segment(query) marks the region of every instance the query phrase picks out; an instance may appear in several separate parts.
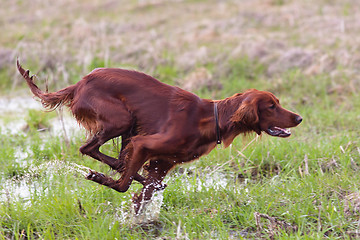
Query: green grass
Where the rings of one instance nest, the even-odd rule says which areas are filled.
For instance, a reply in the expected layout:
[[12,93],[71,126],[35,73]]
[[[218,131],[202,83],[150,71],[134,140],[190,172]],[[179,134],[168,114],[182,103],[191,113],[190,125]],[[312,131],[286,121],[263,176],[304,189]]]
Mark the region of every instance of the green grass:
[[[287,87],[277,89],[278,95],[284,96],[285,106],[290,106],[303,115],[305,121],[294,130],[292,138],[282,139],[264,136],[250,143],[255,135],[240,137],[227,149],[216,149],[208,155],[193,163],[177,167],[166,179],[168,186],[163,194],[164,198],[159,217],[156,221],[145,224],[131,223],[131,192],[139,191],[139,184],[134,184],[128,193],[120,194],[114,191],[85,180],[83,176],[69,167],[73,162],[109,174],[108,168],[89,158],[80,156],[77,149],[84,142],[81,136],[74,136],[69,147],[61,136],[51,136],[49,132],[41,132],[33,131],[25,135],[4,135],[0,137],[2,143],[0,159],[3,167],[2,176],[3,181],[14,179],[35,187],[31,188],[29,196],[25,200],[15,196],[4,194],[0,207],[0,234],[5,238],[86,239],[102,239],[180,238],[199,239],[258,238],[268,238],[272,233],[269,220],[262,218],[260,232],[255,222],[254,213],[264,214],[286,223],[295,229],[290,231],[280,227],[274,233],[278,239],[321,239],[326,236],[333,239],[354,236],[358,227],[358,204],[356,200],[347,200],[350,194],[359,192],[359,135],[358,124],[351,119],[358,117],[360,113],[356,106],[360,95],[354,94],[346,97],[355,103],[336,104],[339,95],[326,95],[321,88],[309,89],[307,97],[318,103],[309,107],[294,99],[287,98]],[[27,164],[17,162],[15,153],[21,149],[28,151]],[[110,142],[102,150],[116,156],[118,149],[117,144]],[[327,79],[324,75],[310,78],[310,80],[326,87]],[[248,83],[250,88],[265,82],[261,74],[253,81]],[[306,87],[292,87],[292,96],[302,95],[296,91],[305,92]],[[297,72],[290,81],[299,82],[304,76]],[[236,79],[229,75],[228,81],[233,83]],[[305,157],[307,161],[308,174],[305,173]],[[10,186],[3,184],[0,189],[4,190]],[[221,185],[215,181],[225,180]],[[226,88],[224,92],[234,91]]]

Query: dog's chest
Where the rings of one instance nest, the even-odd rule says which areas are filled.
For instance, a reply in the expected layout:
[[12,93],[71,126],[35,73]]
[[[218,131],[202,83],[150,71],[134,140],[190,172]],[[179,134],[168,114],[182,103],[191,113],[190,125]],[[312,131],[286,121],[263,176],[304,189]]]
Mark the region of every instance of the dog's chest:
[[173,154],[173,158],[177,159],[178,164],[179,163],[188,162],[197,159],[202,156],[209,154],[216,146],[216,142],[215,141],[213,142],[200,144],[200,143],[192,145],[189,146],[186,150],[179,154]]

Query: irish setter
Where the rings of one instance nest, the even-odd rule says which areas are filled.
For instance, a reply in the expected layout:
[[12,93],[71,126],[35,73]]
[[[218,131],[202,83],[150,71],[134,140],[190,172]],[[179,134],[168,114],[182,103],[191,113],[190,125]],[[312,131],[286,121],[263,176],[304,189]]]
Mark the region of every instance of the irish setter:
[[[155,191],[164,189],[166,185],[162,183],[165,176],[175,165],[191,161],[209,153],[218,144],[223,143],[224,147],[229,146],[237,135],[253,131],[260,135],[263,131],[272,136],[287,137],[291,134],[286,128],[295,127],[302,121],[302,117],[281,107],[279,101],[272,93],[253,89],[232,96],[222,100],[214,100],[202,99],[195,95],[179,88],[165,84],[152,77],[140,72],[114,68],[99,68],[94,70],[76,84],[52,93],[43,92],[34,83],[33,76],[29,77],[29,70],[25,71],[17,60],[17,68],[28,84],[33,94],[41,100],[43,106],[51,110],[63,105],[68,106],[77,120],[92,136],[80,149],[81,153],[92,157],[108,165],[122,175],[117,181],[99,172],[91,171],[86,178],[120,192],[126,192],[134,179],[144,186],[139,195],[134,195],[133,200],[135,207],[135,212],[138,213],[143,202],[149,201]],[[109,140],[121,136],[122,143],[119,158],[114,158],[99,152],[99,147]],[[143,167],[146,176],[142,176],[137,172]]]

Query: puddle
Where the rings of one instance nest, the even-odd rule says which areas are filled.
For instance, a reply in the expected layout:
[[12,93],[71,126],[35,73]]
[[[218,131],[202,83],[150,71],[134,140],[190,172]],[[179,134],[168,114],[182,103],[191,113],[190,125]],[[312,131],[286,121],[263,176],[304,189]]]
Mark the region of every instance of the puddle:
[[[71,162],[66,162],[57,160],[42,164],[38,166],[32,167],[28,170],[28,173],[21,177],[16,177],[3,181],[0,190],[0,202],[4,203],[14,201],[21,201],[24,206],[31,206],[31,199],[40,195],[45,197],[48,193],[48,186],[45,182],[49,182],[53,181],[53,176],[60,172],[64,172],[67,174],[78,174],[84,177],[88,174],[90,168]],[[163,191],[155,193],[153,199],[147,204],[145,209],[141,214],[137,215],[134,214],[133,207],[128,207],[129,201],[124,201],[120,203],[106,203],[109,205],[116,205],[120,204],[120,206],[116,206],[116,213],[113,217],[115,222],[127,222],[129,221],[135,224],[143,224],[152,222],[158,219],[163,201]],[[40,175],[42,179],[36,178]],[[112,225],[108,226],[111,230]]]
[[[65,133],[70,136],[84,130],[77,122],[72,116],[67,116],[62,119],[59,117],[55,118],[50,121],[50,133],[59,136],[63,135]],[[7,121],[7,123],[4,122],[4,120],[0,119],[0,124],[1,134],[10,134],[12,135],[24,133],[26,132],[24,130],[27,124],[24,118],[22,119],[18,117],[15,118],[15,119],[11,121]],[[71,114],[67,114],[65,115],[69,115]],[[41,129],[38,131],[42,131]]]
[[0,201],[3,202],[9,202],[15,200],[22,200],[23,204],[26,206],[30,205],[30,197],[33,193],[37,191],[41,192],[41,194],[46,194],[46,190],[41,186],[41,184],[35,181],[21,180],[14,179],[10,179],[2,183],[3,187],[0,192]]
[[195,166],[191,166],[188,168],[184,169],[184,173],[177,173],[176,172],[175,177],[182,177],[182,180],[184,184],[184,191],[188,192],[190,191],[195,192],[202,191],[206,191],[210,189],[218,190],[224,188],[226,188],[232,179],[229,175],[224,173],[219,170],[213,171],[205,170],[201,173],[195,176],[191,176],[190,172],[193,172],[196,168]]
[[0,113],[4,114],[13,113],[23,113],[27,111],[25,110],[32,109],[39,109],[37,110],[43,109],[43,108],[40,102],[39,102],[33,98],[28,96],[29,97],[20,97],[4,98],[0,98]]
[[[28,111],[32,109],[37,110],[45,110],[42,106],[40,102],[35,99],[31,97],[14,97],[12,98],[0,98],[0,124],[1,134],[16,134],[23,133],[24,129],[27,124],[25,120],[25,116],[27,115]],[[65,134],[70,136],[78,132],[82,129],[66,108],[64,108],[61,113],[61,116],[58,111],[58,117],[51,120],[50,124],[50,133],[58,136]]]
[[[37,195],[46,195],[48,186],[33,176],[41,175],[47,178],[46,182],[51,182],[54,175],[64,171],[67,174],[78,174],[82,177],[84,177],[88,174],[89,168],[72,162],[67,162],[56,160],[36,166],[30,167],[27,174],[20,178],[14,178],[3,181],[3,183],[0,189],[0,202],[15,201],[20,201],[27,206],[31,204],[31,198]],[[129,202],[125,201],[117,204],[121,205],[115,208],[118,210],[115,216],[115,221],[122,222],[129,221],[135,224],[147,224],[158,220],[163,202],[163,194],[164,190],[155,193],[151,201],[147,204],[142,213],[136,216],[133,211],[132,206],[130,212],[128,206]],[[167,178],[165,182],[170,182],[174,180],[171,178],[182,178],[183,184],[183,188],[185,192],[192,191],[204,191],[210,188],[217,189],[226,187],[230,182],[230,178],[223,173],[219,172],[214,172],[211,174],[205,174],[201,177],[197,177],[194,182],[194,178],[188,175],[186,171],[181,174],[177,174]]]
[[24,119],[20,120],[16,120],[6,123],[1,119],[0,120],[0,127],[1,131],[0,133],[4,135],[6,134],[10,134],[12,135],[17,134],[23,132],[23,129],[26,124],[26,122]]
[[200,185],[197,188],[198,191],[200,191],[204,189],[208,190],[210,188],[214,188],[212,189],[218,190],[221,188],[226,188],[229,183],[229,181],[228,174],[225,174],[221,172],[213,172],[210,174],[206,175],[204,179],[199,179],[198,182],[200,182],[196,185]]

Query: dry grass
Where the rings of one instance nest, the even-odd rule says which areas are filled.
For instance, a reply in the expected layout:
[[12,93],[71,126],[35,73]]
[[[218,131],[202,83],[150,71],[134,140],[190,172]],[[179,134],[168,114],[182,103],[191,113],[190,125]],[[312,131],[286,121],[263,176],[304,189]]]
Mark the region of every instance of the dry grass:
[[360,54],[357,46],[360,39],[360,23],[357,19],[360,9],[355,0],[337,1],[333,0],[301,1],[277,1],[273,0],[261,1],[154,1],[100,1],[96,0],[84,1],[71,1],[67,0],[53,1],[38,0],[33,2],[5,1],[0,11],[0,20],[2,32],[0,43],[0,69],[8,69],[9,76],[14,76],[14,57],[20,55],[22,62],[31,62],[52,81],[61,80],[60,86],[76,80],[70,78],[75,75],[83,75],[96,65],[113,66],[131,66],[152,74],[156,73],[156,67],[160,65],[173,64],[182,72],[189,73],[194,71],[199,65],[216,64],[216,72],[225,71],[228,59],[246,56],[265,65],[267,74],[271,77],[292,68],[299,68],[308,74],[330,73],[335,82],[345,77],[352,78],[348,87],[353,91],[359,86]]

